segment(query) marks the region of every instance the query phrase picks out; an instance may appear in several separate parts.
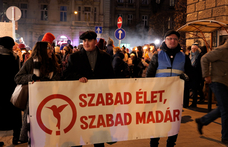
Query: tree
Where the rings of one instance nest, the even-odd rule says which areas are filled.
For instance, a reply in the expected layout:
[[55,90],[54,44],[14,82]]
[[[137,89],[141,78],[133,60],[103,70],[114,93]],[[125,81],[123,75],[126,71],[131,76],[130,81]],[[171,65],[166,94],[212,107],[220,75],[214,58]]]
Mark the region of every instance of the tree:
[[[175,5],[175,10],[174,17],[175,25],[174,29],[176,30],[182,26],[186,24],[186,20],[187,16],[186,11],[187,4],[187,0],[178,0]],[[185,47],[186,46],[186,42],[185,33],[183,32],[179,32],[181,36],[180,38],[180,42],[181,46]]]

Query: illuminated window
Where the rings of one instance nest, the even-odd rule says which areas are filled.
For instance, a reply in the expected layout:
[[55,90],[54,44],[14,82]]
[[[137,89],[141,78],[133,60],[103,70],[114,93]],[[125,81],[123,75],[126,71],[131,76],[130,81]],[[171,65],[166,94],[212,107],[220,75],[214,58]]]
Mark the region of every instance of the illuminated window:
[[44,21],[48,20],[48,5],[41,5],[41,20],[46,20]]
[[67,7],[65,6],[60,6],[60,21],[67,21]]
[[22,12],[21,18],[27,18],[27,4],[23,3],[20,4],[21,14]]

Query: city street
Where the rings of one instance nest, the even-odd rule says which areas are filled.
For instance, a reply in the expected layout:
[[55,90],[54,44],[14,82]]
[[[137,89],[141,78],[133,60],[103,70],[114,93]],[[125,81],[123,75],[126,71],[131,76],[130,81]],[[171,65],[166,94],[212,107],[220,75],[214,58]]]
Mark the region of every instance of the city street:
[[[190,109],[183,108],[182,117],[182,121],[181,125],[180,130],[176,144],[178,144],[174,147],[226,147],[227,145],[222,144],[221,141],[221,120],[220,118],[218,119],[214,122],[203,128],[203,132],[204,134],[202,136],[198,133],[196,124],[194,120],[199,117],[204,116],[207,112],[207,105],[206,103],[204,104],[198,104],[198,108]],[[109,144],[105,144],[106,147],[149,147],[149,139],[144,139],[140,140],[135,140],[118,142],[114,144],[110,145]],[[4,141],[5,145],[4,147],[14,147],[11,142],[12,138],[12,131],[0,131],[0,141]],[[165,147],[166,145],[166,138],[161,138],[160,141],[159,147]],[[26,143],[18,145],[15,145],[15,147],[27,147]],[[212,108],[216,108],[216,104],[212,104]],[[93,147],[93,145],[86,145],[88,146],[83,146],[86,147]]]

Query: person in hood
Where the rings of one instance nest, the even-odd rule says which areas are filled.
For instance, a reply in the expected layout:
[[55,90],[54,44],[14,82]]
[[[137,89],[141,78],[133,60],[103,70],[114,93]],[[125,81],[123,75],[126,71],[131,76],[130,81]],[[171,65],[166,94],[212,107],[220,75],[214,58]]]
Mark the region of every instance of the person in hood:
[[[180,51],[181,49],[179,42],[180,34],[177,32],[173,30],[169,30],[165,35],[165,41],[162,43],[161,50],[153,55],[148,68],[147,73],[147,77],[167,77],[178,76],[182,77],[182,76],[187,74],[190,78],[191,76],[192,67],[191,64],[190,59],[184,53]],[[172,147],[174,146],[177,139],[178,134],[171,136],[168,137],[167,142],[167,147]],[[150,146],[153,147],[158,147],[159,142],[160,138],[151,138],[150,142]],[[184,99],[184,105],[188,105],[188,100],[187,103]],[[185,76],[184,76],[184,77],[188,78]]]

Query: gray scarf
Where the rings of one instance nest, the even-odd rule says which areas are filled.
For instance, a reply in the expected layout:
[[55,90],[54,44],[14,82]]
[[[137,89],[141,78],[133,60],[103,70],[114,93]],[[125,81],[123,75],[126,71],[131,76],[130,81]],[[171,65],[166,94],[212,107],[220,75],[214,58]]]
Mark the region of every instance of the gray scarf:
[[196,60],[197,59],[199,55],[199,51],[197,49],[196,52],[192,53],[194,52],[191,52],[190,57],[191,62],[192,66],[195,66]]

